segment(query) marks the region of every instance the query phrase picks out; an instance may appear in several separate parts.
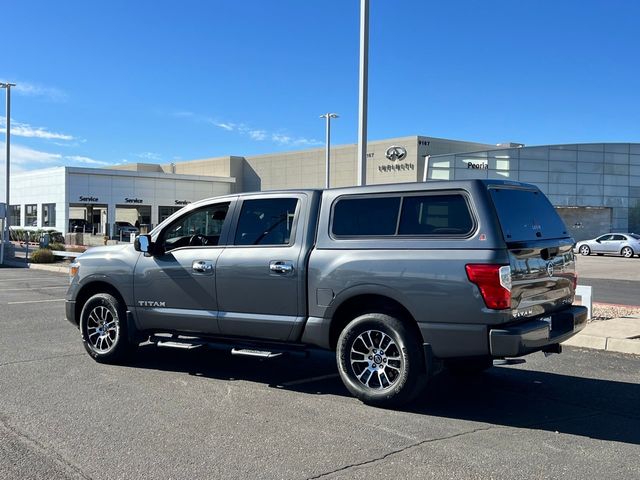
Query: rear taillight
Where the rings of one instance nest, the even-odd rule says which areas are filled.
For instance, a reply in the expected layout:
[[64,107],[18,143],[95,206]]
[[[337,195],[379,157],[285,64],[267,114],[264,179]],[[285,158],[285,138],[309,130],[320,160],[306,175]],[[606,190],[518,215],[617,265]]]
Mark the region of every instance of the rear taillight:
[[467,264],[465,268],[470,281],[477,285],[485,303],[488,308],[498,310],[503,309],[507,309],[511,307],[511,273],[510,266],[505,266],[489,264]]

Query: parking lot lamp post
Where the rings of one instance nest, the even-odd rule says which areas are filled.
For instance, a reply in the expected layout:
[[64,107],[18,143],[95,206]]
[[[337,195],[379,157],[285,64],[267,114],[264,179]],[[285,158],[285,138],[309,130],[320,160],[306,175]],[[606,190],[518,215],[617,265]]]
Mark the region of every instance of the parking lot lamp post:
[[360,49],[359,72],[359,112],[357,166],[357,185],[366,185],[367,141],[367,131],[368,67],[369,22],[369,0],[361,0],[360,21]]
[[4,88],[6,91],[6,136],[5,144],[6,148],[6,177],[5,192],[6,200],[4,222],[2,241],[0,248],[0,264],[4,264],[5,242],[9,241],[9,221],[10,195],[9,191],[10,187],[10,90],[15,84],[4,82],[0,82],[0,88]]
[[327,113],[319,116],[326,119],[326,148],[325,161],[326,165],[325,184],[325,188],[330,188],[330,138],[331,118],[338,118],[338,115],[334,113]]

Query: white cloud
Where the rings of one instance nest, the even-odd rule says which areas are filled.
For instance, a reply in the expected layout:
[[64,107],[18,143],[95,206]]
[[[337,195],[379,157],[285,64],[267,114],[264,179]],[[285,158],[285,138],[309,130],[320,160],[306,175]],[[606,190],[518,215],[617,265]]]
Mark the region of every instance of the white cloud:
[[283,145],[288,145],[290,144],[292,140],[289,136],[282,134],[272,134],[271,139],[276,143]]
[[235,123],[216,120],[212,118],[187,111],[174,112],[173,116],[184,118],[190,118],[198,122],[202,122],[207,123],[228,132],[236,132],[242,135],[246,135],[251,139],[255,141],[261,141],[270,140],[278,145],[295,146],[313,146],[322,145],[322,142],[312,138],[299,137],[295,137],[282,133],[276,133],[260,128],[251,128],[245,123]]
[[160,161],[162,158],[160,154],[152,152],[141,152],[143,153],[135,154],[136,157],[146,160],[153,161]]
[[311,139],[302,137],[292,137],[288,135],[276,133],[271,135],[272,141],[280,145],[295,146],[315,146],[322,145],[322,142],[312,138]]
[[213,122],[214,125],[225,130],[229,131],[233,131],[236,127],[236,125],[232,123],[219,123]]
[[73,155],[75,156],[64,156],[65,160],[69,160],[73,162],[78,163],[90,165],[103,166],[111,165],[109,162],[98,160],[93,159],[89,157],[83,156]]
[[[40,166],[43,164],[58,164],[62,159],[62,155],[55,153],[41,151],[33,149],[17,144],[11,144],[11,165],[17,165],[25,167],[27,170],[31,166]],[[1,142],[0,147],[3,151],[5,148],[5,143]]]
[[259,141],[265,140],[268,136],[266,131],[264,130],[250,130],[248,133],[251,139]]
[[[69,141],[74,140],[74,137],[70,135],[60,133],[52,132],[43,127],[34,127],[26,123],[23,123],[12,121],[11,128],[11,135],[28,138],[37,138],[51,140],[60,140]],[[6,117],[0,117],[0,133],[6,133]]]
[[[53,101],[61,102],[66,100],[68,96],[66,93],[61,90],[54,87],[49,87],[27,82],[15,81],[16,86],[12,87],[12,91],[24,96],[39,97],[43,97]],[[3,80],[1,81],[5,82],[8,80]]]

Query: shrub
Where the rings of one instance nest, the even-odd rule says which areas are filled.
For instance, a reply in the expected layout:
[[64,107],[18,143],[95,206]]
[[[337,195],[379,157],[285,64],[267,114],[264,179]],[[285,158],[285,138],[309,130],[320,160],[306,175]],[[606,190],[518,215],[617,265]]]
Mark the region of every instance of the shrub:
[[39,248],[32,253],[29,260],[33,263],[52,263],[55,261],[55,257],[51,250],[46,248]]
[[10,241],[24,242],[28,241],[34,243],[38,243],[43,233],[48,233],[50,237],[50,242],[55,243],[64,243],[64,237],[60,232],[49,229],[28,229],[17,227],[10,227]]
[[63,243],[53,242],[54,243],[50,243],[48,247],[50,250],[61,251],[65,251],[65,246]]

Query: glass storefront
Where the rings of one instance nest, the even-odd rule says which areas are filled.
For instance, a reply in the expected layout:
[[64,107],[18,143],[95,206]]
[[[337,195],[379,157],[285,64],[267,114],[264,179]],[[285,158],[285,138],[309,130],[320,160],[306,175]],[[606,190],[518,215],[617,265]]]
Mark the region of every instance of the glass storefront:
[[25,205],[25,226],[37,226],[37,205],[35,204]]
[[55,227],[56,223],[56,204],[42,204],[42,227]]
[[10,205],[9,214],[10,219],[9,220],[9,224],[12,226],[21,226],[21,206],[19,205]]
[[174,213],[184,207],[176,206],[159,206],[158,209],[158,222],[160,223],[165,220]]

